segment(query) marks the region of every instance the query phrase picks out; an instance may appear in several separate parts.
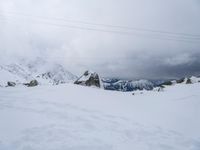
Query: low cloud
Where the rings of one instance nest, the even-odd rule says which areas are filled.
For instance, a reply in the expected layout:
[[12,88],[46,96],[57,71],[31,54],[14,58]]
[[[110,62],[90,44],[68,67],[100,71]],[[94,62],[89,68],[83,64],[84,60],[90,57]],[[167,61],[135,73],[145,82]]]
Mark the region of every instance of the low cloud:
[[[45,0],[41,1],[31,0],[1,0],[0,5],[0,62],[7,62],[14,61],[21,58],[26,58],[30,60],[40,57],[40,58],[61,63],[67,67],[72,72],[78,75],[87,69],[90,69],[99,72],[102,76],[126,78],[173,78],[188,75],[200,74],[200,35],[199,27],[200,25],[200,3],[196,0],[169,0],[164,2],[161,0],[154,0],[150,2],[149,0],[120,0],[116,2],[115,0],[89,1],[90,0],[83,1]],[[106,24],[132,27],[136,30],[96,25],[95,24]],[[131,35],[125,34],[115,33],[115,31],[131,33]],[[164,32],[151,32],[151,29]],[[105,30],[114,31],[114,32],[101,32]],[[80,23],[80,21],[87,23],[85,24]],[[93,24],[86,24],[91,21]],[[71,23],[69,20],[75,20]],[[91,28],[96,30],[87,30]],[[139,29],[148,29],[146,31]],[[190,34],[190,37],[184,34]]]

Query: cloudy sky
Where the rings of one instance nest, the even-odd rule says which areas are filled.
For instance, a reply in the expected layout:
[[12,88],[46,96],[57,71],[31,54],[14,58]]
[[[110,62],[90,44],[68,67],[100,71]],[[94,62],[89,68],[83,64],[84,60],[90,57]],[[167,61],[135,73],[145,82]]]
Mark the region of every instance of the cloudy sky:
[[72,72],[78,75],[87,69],[93,70],[100,73],[102,76],[126,78],[169,78],[200,74],[200,0],[137,0],[0,0],[0,62],[6,62],[13,61],[20,58],[34,59],[40,57],[49,61],[55,61],[63,64]]

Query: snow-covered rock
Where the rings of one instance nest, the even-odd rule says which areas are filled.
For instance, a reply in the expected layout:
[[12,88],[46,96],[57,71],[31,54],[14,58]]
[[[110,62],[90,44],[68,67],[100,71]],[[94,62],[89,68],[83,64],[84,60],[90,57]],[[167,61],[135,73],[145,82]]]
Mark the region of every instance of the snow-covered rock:
[[190,77],[190,79],[192,83],[196,83],[200,82],[200,77],[197,77],[194,76]]
[[100,88],[102,87],[101,79],[99,75],[95,72],[89,71],[85,71],[85,73],[73,83],[76,84],[87,86],[92,86]]
[[192,84],[200,82],[200,77],[190,76],[192,77],[187,78],[189,77],[182,78],[175,80],[169,80],[165,82],[160,84],[159,86],[169,86],[179,84]]

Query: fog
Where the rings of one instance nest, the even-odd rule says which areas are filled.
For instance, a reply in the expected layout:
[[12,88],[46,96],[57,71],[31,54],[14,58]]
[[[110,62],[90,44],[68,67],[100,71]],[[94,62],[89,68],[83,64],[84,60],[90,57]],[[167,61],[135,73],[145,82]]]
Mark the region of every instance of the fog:
[[87,69],[93,70],[106,77],[115,77],[132,79],[135,78],[146,78],[150,79],[161,78],[173,78],[192,75],[200,75],[200,1],[196,0],[170,0],[166,1],[160,0],[102,0],[100,1],[92,0],[13,0],[0,0],[0,63],[6,63],[13,62],[23,58],[33,60],[38,57],[49,61],[61,63],[73,73],[79,75]]

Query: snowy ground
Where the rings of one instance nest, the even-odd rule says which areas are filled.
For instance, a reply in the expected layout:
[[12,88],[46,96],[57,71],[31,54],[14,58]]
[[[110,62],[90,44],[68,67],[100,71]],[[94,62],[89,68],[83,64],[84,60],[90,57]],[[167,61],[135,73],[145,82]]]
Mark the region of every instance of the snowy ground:
[[69,84],[54,86],[40,86],[32,88],[21,87],[9,88],[0,88],[0,150],[113,150],[200,150],[200,83],[188,85],[177,85],[166,88],[164,92],[145,92],[142,94],[137,94],[117,92],[85,87]]

